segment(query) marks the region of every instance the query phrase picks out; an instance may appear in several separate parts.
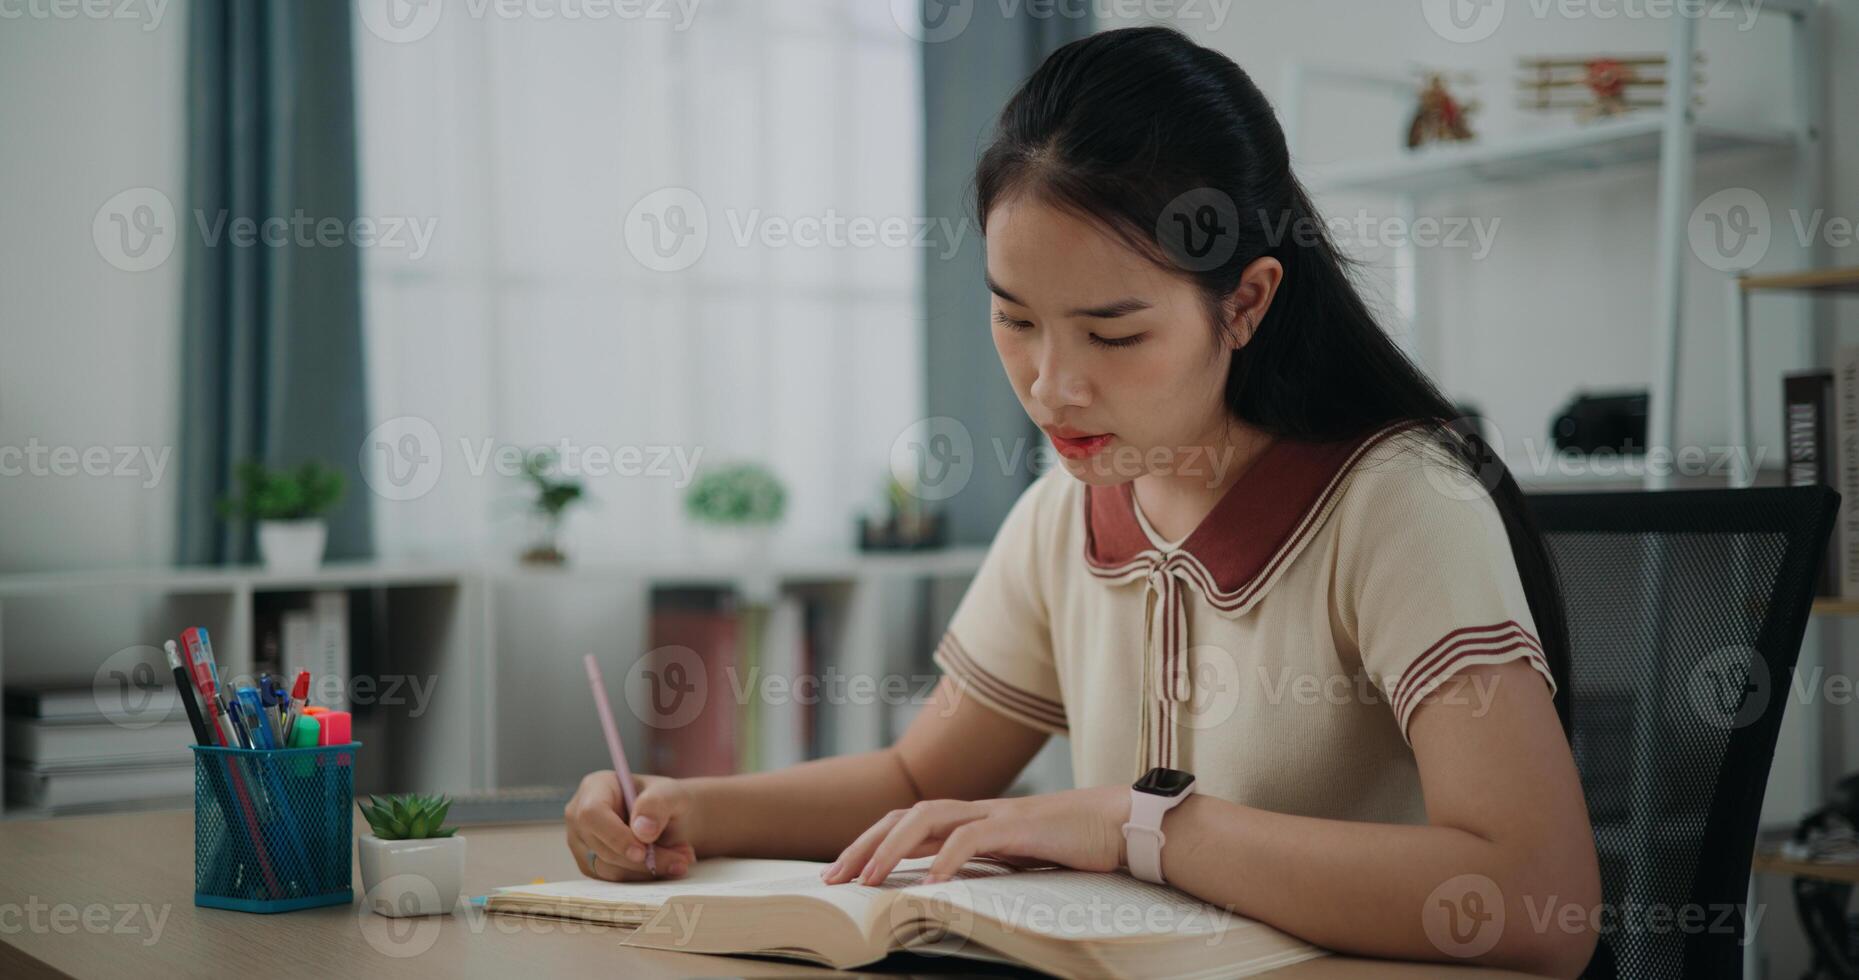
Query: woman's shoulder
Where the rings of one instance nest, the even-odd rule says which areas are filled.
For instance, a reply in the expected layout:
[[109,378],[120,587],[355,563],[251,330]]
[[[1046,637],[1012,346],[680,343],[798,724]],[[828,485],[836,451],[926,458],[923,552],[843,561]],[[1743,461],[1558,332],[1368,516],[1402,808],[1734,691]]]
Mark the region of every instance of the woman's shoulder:
[[1465,453],[1459,437],[1451,430],[1409,424],[1371,437],[1355,459],[1339,496],[1337,517],[1347,525],[1367,522],[1381,527],[1393,522],[1417,522],[1424,526],[1445,522],[1450,525],[1496,513],[1492,495],[1503,472],[1500,463]]

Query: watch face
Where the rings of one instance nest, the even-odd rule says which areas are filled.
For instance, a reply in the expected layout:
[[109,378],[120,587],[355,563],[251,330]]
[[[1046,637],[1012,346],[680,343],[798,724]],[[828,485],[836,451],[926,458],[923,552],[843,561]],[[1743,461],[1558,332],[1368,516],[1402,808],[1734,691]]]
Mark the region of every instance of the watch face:
[[1192,773],[1169,768],[1157,767],[1150,770],[1133,784],[1133,790],[1166,797],[1174,797],[1187,790],[1194,780]]

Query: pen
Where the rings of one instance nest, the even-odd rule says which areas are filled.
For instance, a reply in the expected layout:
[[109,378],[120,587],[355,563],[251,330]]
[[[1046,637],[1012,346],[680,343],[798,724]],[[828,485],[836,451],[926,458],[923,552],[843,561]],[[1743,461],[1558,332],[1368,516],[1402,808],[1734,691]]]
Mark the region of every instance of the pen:
[[[207,631],[199,627],[190,627],[182,633],[182,644],[188,669],[202,695],[212,704],[217,745],[229,748],[243,747],[237,738],[237,719],[229,716],[219,694],[216,668]],[[273,866],[259,826],[252,795],[240,770],[222,760],[214,764],[225,765],[235,800],[257,854],[260,870],[268,887],[274,892],[279,891],[279,879]]]
[[[636,791],[606,694],[596,658],[590,654],[583,657],[616,776],[621,788],[625,809],[621,816],[623,820],[629,820],[636,807]],[[645,850],[645,863],[648,871],[656,876],[654,845],[647,844]]]
[[287,744],[292,744],[291,739],[295,732],[296,724],[307,704],[310,681],[310,676],[308,670],[299,670],[293,682],[289,695],[288,708],[284,726],[284,735]]
[[193,686],[182,663],[176,644],[171,639],[164,644],[165,654],[176,683],[177,696],[181,701],[198,745],[212,745],[212,738],[193,693]]

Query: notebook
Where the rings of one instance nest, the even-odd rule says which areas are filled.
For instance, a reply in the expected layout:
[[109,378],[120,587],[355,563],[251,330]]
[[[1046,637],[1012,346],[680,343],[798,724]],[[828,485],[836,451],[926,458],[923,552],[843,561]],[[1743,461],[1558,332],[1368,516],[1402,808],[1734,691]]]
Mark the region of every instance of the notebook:
[[1014,963],[1059,976],[1187,978],[1248,976],[1325,955],[1325,950],[1167,887],[1144,883],[1124,873],[1096,873],[1054,868],[1020,870],[988,861],[971,861],[948,883],[921,884],[931,858],[907,860],[879,886],[821,884],[822,863],[731,859],[700,860],[684,880],[625,884],[585,880],[502,888],[485,899],[492,913],[557,917],[636,926],[623,945],[698,953],[773,956],[846,969],[872,964],[895,950]]

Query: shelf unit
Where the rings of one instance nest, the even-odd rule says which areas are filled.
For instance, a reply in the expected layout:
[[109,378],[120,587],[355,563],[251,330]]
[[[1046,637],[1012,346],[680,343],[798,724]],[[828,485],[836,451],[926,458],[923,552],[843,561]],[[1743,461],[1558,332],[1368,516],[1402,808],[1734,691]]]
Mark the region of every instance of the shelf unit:
[[[826,654],[840,670],[879,676],[896,667],[884,635],[883,591],[889,583],[914,580],[966,580],[978,569],[986,549],[965,547],[913,553],[875,554],[826,552],[772,557],[762,561],[700,558],[591,563],[552,568],[499,563],[333,563],[308,573],[280,574],[253,567],[146,568],[0,576],[0,682],[6,679],[9,612],[43,618],[62,614],[29,608],[35,603],[94,603],[167,600],[145,636],[126,645],[156,646],[188,625],[207,626],[223,670],[229,677],[251,672],[256,642],[252,626],[255,595],[330,590],[375,592],[385,610],[386,670],[446,680],[430,683],[431,699],[418,713],[386,713],[375,731],[406,765],[379,770],[402,788],[457,792],[499,788],[499,737],[535,738],[539,733],[508,730],[533,713],[553,722],[551,705],[524,706],[524,699],[548,697],[550,685],[561,680],[579,713],[587,696],[577,648],[569,655],[534,647],[535,630],[515,622],[500,627],[498,612],[533,606],[535,597],[586,589],[600,599],[605,620],[592,630],[566,624],[562,634],[594,633],[609,647],[641,653],[648,648],[650,592],[662,587],[705,586],[736,590],[755,600],[795,587],[823,591],[836,599],[839,644]],[[835,752],[868,751],[884,744],[885,704],[835,706]],[[102,650],[86,661],[65,664],[73,677],[97,670],[108,653]],[[515,686],[499,675],[513,669],[546,672]],[[510,750],[518,758],[534,749],[526,742]]]
[[[1694,72],[1668,71],[1662,109],[1612,120],[1459,145],[1437,145],[1378,160],[1303,167],[1315,192],[1352,191],[1392,198],[1398,217],[1412,223],[1422,199],[1439,194],[1512,186],[1552,176],[1657,162],[1655,313],[1650,341],[1653,369],[1649,385],[1648,450],[1668,454],[1673,447],[1679,396],[1678,374],[1688,222],[1693,203],[1693,177],[1698,155],[1740,150],[1785,149],[1795,153],[1794,206],[1809,214],[1825,199],[1823,59],[1824,14],[1819,0],[1781,0],[1760,5],[1759,12],[1789,19],[1793,116],[1785,127],[1700,123],[1693,108]],[[1282,119],[1294,155],[1304,128],[1303,105],[1307,89],[1314,84],[1417,93],[1411,77],[1347,67],[1294,62],[1287,69]],[[1396,246],[1395,306],[1404,323],[1403,340],[1411,356],[1419,322],[1417,248],[1409,237]],[[1697,48],[1698,18],[1673,16],[1666,51],[1667,65],[1691,65]],[[1664,467],[1646,472],[1645,489],[1670,489],[1674,478]]]

